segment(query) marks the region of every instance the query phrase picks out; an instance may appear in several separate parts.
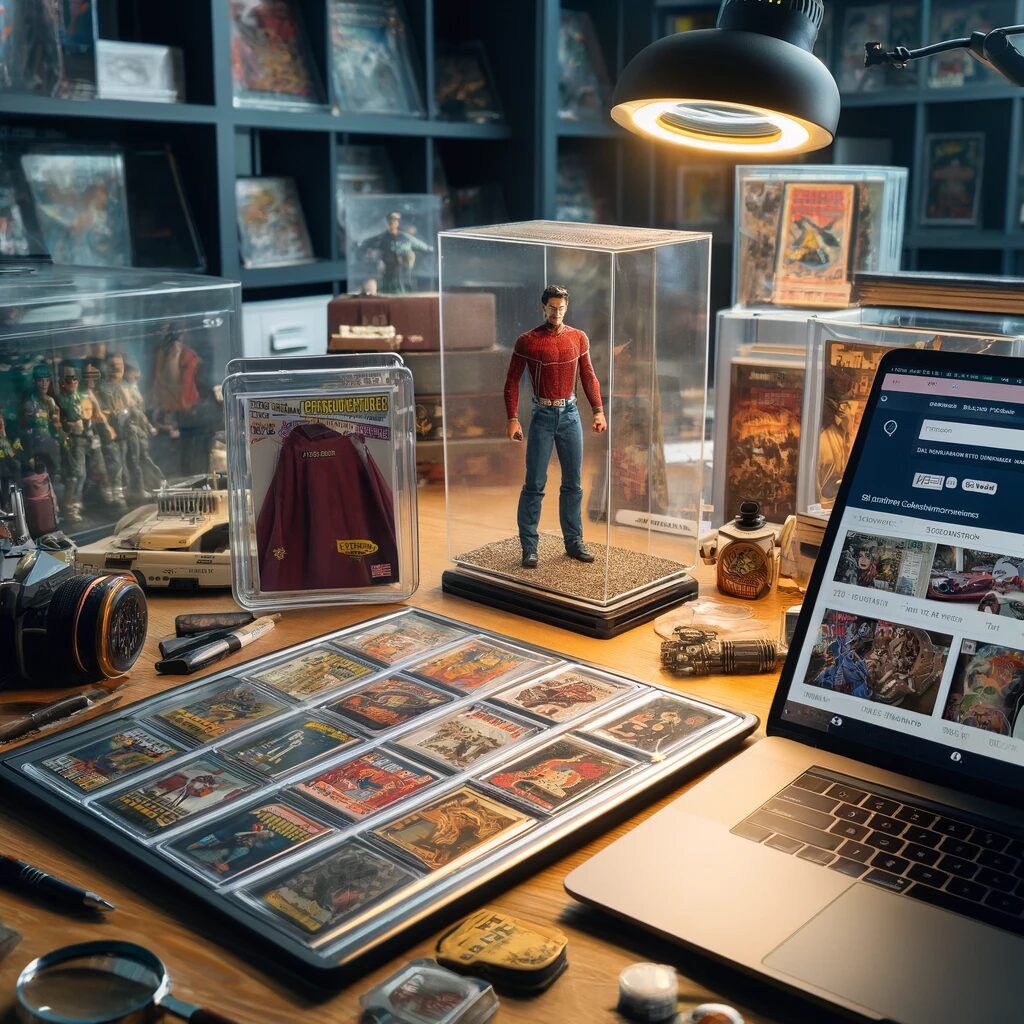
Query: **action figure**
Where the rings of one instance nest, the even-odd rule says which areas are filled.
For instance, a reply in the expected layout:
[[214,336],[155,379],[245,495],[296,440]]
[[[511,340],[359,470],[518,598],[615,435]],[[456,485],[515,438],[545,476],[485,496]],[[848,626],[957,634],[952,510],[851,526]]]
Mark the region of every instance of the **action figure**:
[[60,393],[57,403],[60,409],[61,425],[66,437],[64,453],[65,513],[68,523],[79,523],[82,518],[83,495],[86,476],[86,458],[92,438],[83,410],[82,398],[78,389],[78,371],[72,363],[65,363],[61,370]]
[[169,324],[163,331],[155,352],[150,400],[158,430],[166,431],[172,440],[178,440],[181,436],[181,414],[190,412],[197,404],[200,398],[196,380],[201,362],[199,355],[185,343],[179,334]]
[[402,294],[414,291],[412,274],[417,252],[428,253],[433,252],[433,248],[410,232],[400,230],[401,213],[394,211],[387,215],[387,230],[362,241],[359,246],[360,256],[376,267],[381,276],[380,291],[385,294]]
[[593,432],[602,433],[607,429],[599,383],[590,360],[590,343],[585,333],[564,323],[570,293],[563,287],[549,284],[542,293],[541,304],[545,322],[517,338],[505,382],[504,393],[507,416],[507,437],[514,442],[523,441],[523,431],[517,416],[520,380],[524,369],[529,369],[534,395],[526,452],[526,474],[518,505],[517,520],[524,568],[537,568],[538,528],[552,446],[556,449],[561,469],[559,520],[567,555],[582,562],[594,562],[594,557],[584,545],[581,513],[583,437],[575,393],[577,375],[593,411]]
[[125,473],[123,449],[120,430],[115,426],[116,418],[106,405],[100,385],[101,371],[94,362],[87,362],[84,372],[86,391],[83,401],[91,404],[91,420],[94,434],[99,439],[106,476],[105,497],[109,504],[121,509],[125,507],[124,477]]
[[51,379],[49,365],[40,362],[32,369],[33,391],[22,403],[20,416],[21,436],[27,457],[34,463],[37,470],[41,470],[51,477],[55,476],[61,462],[61,451],[64,441],[60,410],[51,392]]
[[144,500],[167,485],[163,472],[150,456],[150,441],[158,432],[146,415],[145,404],[139,385],[141,372],[137,366],[125,362],[124,367],[125,380],[124,388],[129,410],[129,433],[133,443],[137,447],[138,459],[137,463],[138,475],[135,475],[135,464],[129,458],[128,467],[128,493],[131,500]]
[[6,501],[10,485],[19,483],[21,475],[20,457],[23,453],[22,443],[16,438],[12,440],[8,437],[4,418],[0,414],[0,502]]

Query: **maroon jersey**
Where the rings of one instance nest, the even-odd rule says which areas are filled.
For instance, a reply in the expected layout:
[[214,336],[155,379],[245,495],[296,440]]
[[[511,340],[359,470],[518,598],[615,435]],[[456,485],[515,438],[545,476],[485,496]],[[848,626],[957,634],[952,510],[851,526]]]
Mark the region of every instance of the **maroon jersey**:
[[352,588],[397,582],[399,575],[392,492],[361,438],[341,434],[321,424],[304,424],[289,432],[282,445],[274,475],[257,519],[257,547],[260,566],[260,586],[263,591]]
[[563,399],[574,395],[578,374],[588,401],[595,412],[602,410],[600,386],[591,362],[589,340],[583,331],[564,325],[560,331],[553,331],[546,323],[519,336],[515,344],[506,379],[504,390],[507,417],[511,419],[517,416],[520,380],[524,370],[528,368],[535,396],[547,399]]

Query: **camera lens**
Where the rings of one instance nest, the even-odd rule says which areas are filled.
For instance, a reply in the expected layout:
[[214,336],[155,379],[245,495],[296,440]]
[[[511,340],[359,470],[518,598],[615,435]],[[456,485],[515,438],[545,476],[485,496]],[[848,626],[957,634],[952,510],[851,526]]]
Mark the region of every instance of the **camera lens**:
[[134,664],[144,645],[148,620],[148,610],[144,594],[138,584],[124,576],[84,574],[68,578],[58,586],[49,605],[46,617],[46,633],[54,668],[58,671],[108,677],[120,676]]

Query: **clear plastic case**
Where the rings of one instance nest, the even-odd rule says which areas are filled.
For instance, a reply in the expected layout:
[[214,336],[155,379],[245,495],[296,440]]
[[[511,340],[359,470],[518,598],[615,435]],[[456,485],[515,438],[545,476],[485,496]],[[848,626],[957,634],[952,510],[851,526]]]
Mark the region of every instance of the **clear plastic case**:
[[[60,528],[80,544],[89,543],[99,572],[108,566],[142,574],[160,557],[159,512],[155,498],[167,488],[207,487],[209,472],[217,469],[223,453],[223,414],[220,385],[226,363],[241,350],[238,283],[213,278],[138,269],[99,269],[27,263],[7,266],[0,282],[0,504],[6,504],[8,484],[19,484],[24,494],[29,527],[34,538]],[[214,557],[228,545],[215,528],[194,537],[193,558]],[[198,579],[185,575],[157,582],[162,586],[195,588]]]
[[[250,661],[216,676],[186,685],[6,755],[0,768],[5,784],[25,790],[87,831],[116,837],[123,850],[233,919],[242,942],[262,941],[274,956],[322,979],[342,965],[360,972],[358,957],[554,843],[565,841],[609,812],[753,731],[756,720],[649,683],[597,669],[489,632],[411,608]],[[436,684],[429,690],[444,699],[424,707],[414,693],[387,685],[396,673],[414,685],[432,659],[459,649],[468,639],[525,656],[516,674],[495,676],[469,692]],[[261,717],[237,687],[261,694],[275,668],[303,665],[308,655],[339,653],[360,659],[373,651],[380,663],[370,677],[353,677],[341,691],[281,692],[282,712]],[[132,744],[113,740],[147,731],[149,745],[165,736],[160,722],[180,723],[185,712],[206,722],[233,723],[227,731],[200,739],[193,731],[171,751],[135,747],[136,767],[103,775],[85,793],[74,779],[86,757],[129,756]],[[308,739],[288,751],[290,725],[316,722],[353,735],[308,759]],[[372,733],[346,717],[348,695],[395,716]],[[106,772],[106,760],[90,769]]]
[[366,194],[352,196],[346,201],[345,222],[347,273],[350,289],[366,295],[396,295],[437,291],[437,269],[436,237],[440,227],[441,199],[436,195],[387,195]]
[[908,171],[904,168],[803,165],[781,166],[740,166],[736,167],[733,305],[768,305],[840,308],[849,306],[853,275],[857,270],[894,271],[899,269],[904,230]]
[[368,357],[363,367],[358,357],[245,360],[231,366],[224,384],[229,451],[228,482],[230,496],[233,591],[238,604],[249,609],[406,600],[418,587],[418,567],[413,380],[410,371],[389,353],[387,359]]
[[[449,557],[458,570],[445,574],[444,585],[499,589],[516,597],[516,610],[528,615],[550,601],[559,605],[548,620],[564,625],[578,612],[586,628],[608,636],[610,615],[675,586],[695,560],[702,481],[702,457],[706,388],[709,234],[539,221],[441,233],[442,388],[446,428],[444,440]],[[548,325],[542,295],[550,284],[568,289],[568,305],[559,327]],[[481,430],[480,423],[449,413],[473,405],[498,411],[494,424]],[[451,341],[472,331],[495,340],[489,349],[469,351]],[[545,502],[542,449],[563,449],[547,475]],[[539,555],[538,569],[521,567],[522,554],[531,548]],[[567,556],[582,543],[595,559],[589,564]],[[506,436],[509,417],[521,420],[519,443]]]
[[711,525],[717,527],[735,517],[743,500],[757,500],[768,521],[780,523],[795,512],[808,323],[815,314],[809,311],[778,309],[729,309],[718,312],[712,458]]
[[989,315],[870,308],[860,310],[839,320],[819,319],[811,320],[801,431],[800,471],[797,496],[798,510],[805,513],[812,505],[831,507],[839,487],[881,356],[890,348],[930,348],[951,351],[1018,356],[1024,354],[1024,320]]

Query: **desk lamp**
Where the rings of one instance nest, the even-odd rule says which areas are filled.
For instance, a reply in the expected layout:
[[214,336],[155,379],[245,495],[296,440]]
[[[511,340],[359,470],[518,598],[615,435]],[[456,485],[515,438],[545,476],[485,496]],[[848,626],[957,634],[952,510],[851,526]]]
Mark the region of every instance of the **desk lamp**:
[[679,33],[656,41],[637,54],[622,71],[613,95],[611,118],[634,133],[691,149],[743,156],[773,156],[808,152],[831,144],[841,110],[838,88],[829,71],[811,52],[823,18],[823,0],[723,0],[715,28]]

